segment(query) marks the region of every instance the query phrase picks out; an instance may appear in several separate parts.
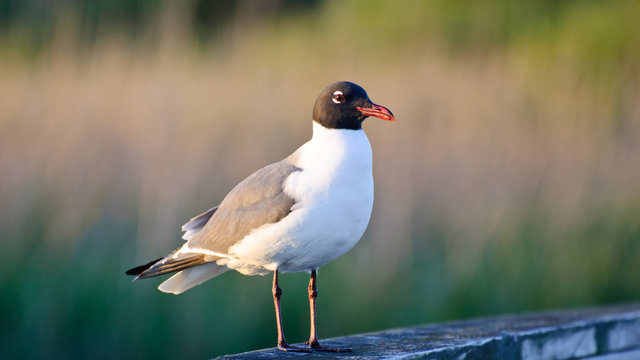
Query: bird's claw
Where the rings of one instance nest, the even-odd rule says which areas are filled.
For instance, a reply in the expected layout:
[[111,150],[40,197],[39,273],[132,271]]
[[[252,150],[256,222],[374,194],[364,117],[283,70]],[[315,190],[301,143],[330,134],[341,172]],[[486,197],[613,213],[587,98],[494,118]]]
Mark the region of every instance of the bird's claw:
[[311,351],[310,349],[298,347],[284,343],[279,343],[277,347],[277,349],[282,351],[289,352],[301,352],[310,353]]
[[309,347],[309,348],[315,351],[333,352],[337,353],[352,352],[352,350],[348,348],[337,348],[326,346],[324,346],[320,345],[318,341],[308,341],[304,343],[310,346]]

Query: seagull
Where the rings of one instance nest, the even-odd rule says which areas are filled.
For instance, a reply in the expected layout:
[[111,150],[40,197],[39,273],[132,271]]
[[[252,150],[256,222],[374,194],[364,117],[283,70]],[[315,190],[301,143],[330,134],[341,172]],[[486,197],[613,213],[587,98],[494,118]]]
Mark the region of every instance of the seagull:
[[[317,338],[315,305],[317,294],[316,281],[318,268],[346,253],[359,241],[369,223],[374,197],[371,145],[362,127],[363,121],[370,116],[389,121],[396,121],[390,110],[371,101],[363,88],[351,82],[341,81],[328,86],[318,95],[313,108],[313,134],[311,139],[286,158],[258,170],[234,187],[220,204],[193,218],[182,226],[184,245],[164,257],[126,271],[137,280],[178,272],[157,287],[163,292],[179,294],[229,270],[235,270],[245,275],[260,275],[273,274],[272,293],[275,307],[278,338],[277,348],[284,351],[308,352],[315,350],[335,352],[350,351],[320,345]],[[310,272],[308,291],[310,310],[310,337],[304,348],[291,345],[286,342],[283,331],[280,303],[281,289],[278,284],[279,273],[300,272]]]

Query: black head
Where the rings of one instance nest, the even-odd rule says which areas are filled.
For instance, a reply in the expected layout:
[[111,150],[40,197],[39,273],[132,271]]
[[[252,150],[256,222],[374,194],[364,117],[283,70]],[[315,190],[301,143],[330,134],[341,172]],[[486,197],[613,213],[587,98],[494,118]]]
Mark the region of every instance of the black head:
[[357,130],[361,129],[362,122],[369,116],[373,116],[390,121],[395,121],[393,114],[386,108],[382,106],[374,104],[369,98],[365,90],[357,84],[343,81],[334,83],[325,88],[319,95],[314,105],[313,112],[313,120],[327,128],[336,129],[346,129]]

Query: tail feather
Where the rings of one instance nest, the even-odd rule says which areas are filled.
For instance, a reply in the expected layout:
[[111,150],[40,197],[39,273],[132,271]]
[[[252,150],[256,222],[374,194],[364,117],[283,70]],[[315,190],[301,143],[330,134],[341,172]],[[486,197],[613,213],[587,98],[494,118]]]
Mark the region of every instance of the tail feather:
[[229,270],[226,266],[217,265],[214,261],[208,263],[182,270],[163,282],[158,288],[160,290],[167,293],[179,294],[211,278],[221,274]]
[[164,258],[161,258],[154,260],[146,264],[135,267],[126,271],[125,274],[135,276],[139,275],[143,272],[148,269],[152,266],[159,261],[163,259]]
[[140,279],[148,278],[162,275],[182,270],[188,268],[206,263],[205,255],[201,254],[195,254],[193,255],[175,259],[168,257],[158,262],[138,275],[137,278]]
[[146,264],[135,267],[126,271],[126,275],[133,275],[137,277],[133,280],[148,278],[176,272],[173,276],[161,283],[158,289],[168,293],[179,294],[211,278],[221,274],[229,270],[226,266],[217,264],[216,260],[220,259],[208,255],[184,252],[180,253],[181,248],[175,250],[165,257],[153,261]]
[[185,254],[181,256],[175,257],[174,256],[179,249],[177,249],[165,257],[158,259],[147,264],[135,267],[125,272],[128,275],[134,275],[137,277],[133,280],[148,278],[162,275],[178,271],[209,262],[211,260],[205,260],[205,255],[201,254]]

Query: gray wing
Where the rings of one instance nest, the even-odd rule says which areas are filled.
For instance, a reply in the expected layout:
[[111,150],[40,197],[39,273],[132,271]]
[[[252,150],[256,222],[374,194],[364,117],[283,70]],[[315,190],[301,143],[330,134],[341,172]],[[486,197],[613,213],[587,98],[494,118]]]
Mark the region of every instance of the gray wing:
[[217,206],[210,209],[203,213],[192,218],[186,223],[182,226],[181,230],[185,232],[182,237],[185,240],[189,240],[202,229],[209,220],[213,214],[219,208]]
[[[252,230],[269,223],[275,223],[290,213],[295,200],[284,192],[284,183],[288,176],[301,169],[291,164],[288,159],[286,159],[261,169],[251,175],[236,186],[225,198],[216,210],[212,208],[210,217],[202,229],[188,241],[188,247],[196,249],[201,249],[226,254],[229,248],[244,237]],[[201,219],[205,218],[207,213],[203,213]]]

